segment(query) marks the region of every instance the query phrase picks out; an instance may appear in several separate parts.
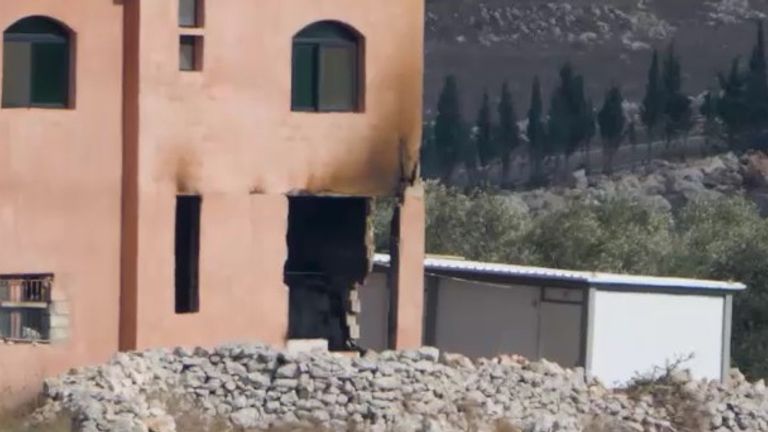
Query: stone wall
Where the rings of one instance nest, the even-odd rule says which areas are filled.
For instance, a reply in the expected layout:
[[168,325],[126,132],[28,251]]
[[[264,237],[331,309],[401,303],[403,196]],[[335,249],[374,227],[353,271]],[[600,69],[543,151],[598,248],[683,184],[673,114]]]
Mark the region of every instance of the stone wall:
[[[64,412],[73,414],[78,431],[105,431],[168,432],[180,430],[185,417],[194,416],[197,427],[218,422],[218,429],[259,430],[277,426],[302,425],[311,430],[432,431],[489,430],[500,421],[524,431],[582,431],[599,424],[606,431],[662,431],[689,430],[718,431],[768,431],[768,393],[763,382],[749,384],[734,370],[730,384],[692,381],[686,373],[674,371],[665,380],[675,393],[644,390],[640,384],[633,392],[608,390],[596,380],[586,378],[582,369],[567,370],[548,362],[530,362],[514,356],[475,360],[425,347],[415,351],[368,353],[358,359],[319,351],[308,353],[277,352],[263,345],[231,345],[213,349],[182,349],[120,354],[103,366],[81,369],[47,382],[43,392],[46,402],[34,417],[38,422]],[[695,420],[697,429],[682,428]]]

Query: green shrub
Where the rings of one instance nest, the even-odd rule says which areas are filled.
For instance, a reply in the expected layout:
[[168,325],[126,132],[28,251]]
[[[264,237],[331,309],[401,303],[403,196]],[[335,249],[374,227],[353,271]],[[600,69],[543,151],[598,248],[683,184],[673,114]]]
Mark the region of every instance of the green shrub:
[[[480,189],[469,193],[434,182],[426,182],[426,246],[428,253],[456,255],[475,260],[544,266],[569,269],[742,281],[749,286],[748,292],[735,295],[733,322],[733,361],[750,378],[768,377],[768,221],[760,217],[754,205],[741,197],[703,200],[690,203],[676,214],[655,209],[629,198],[616,198],[600,202],[577,200],[568,203],[565,208],[533,218],[513,205],[502,195]],[[379,202],[375,218],[378,250],[387,252],[393,201]]]
[[670,215],[647,207],[628,199],[613,199],[603,203],[574,201],[561,210],[541,216],[533,222],[533,227],[524,237],[524,244],[530,253],[530,264],[568,269],[606,271],[626,273],[656,273],[663,262],[663,257],[670,246]]

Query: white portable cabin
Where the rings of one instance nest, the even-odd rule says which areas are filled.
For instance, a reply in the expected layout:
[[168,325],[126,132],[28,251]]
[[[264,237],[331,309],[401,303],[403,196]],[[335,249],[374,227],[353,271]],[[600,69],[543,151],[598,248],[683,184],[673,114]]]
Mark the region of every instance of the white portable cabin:
[[[607,385],[621,385],[637,375],[685,358],[690,359],[681,365],[698,378],[724,379],[730,367],[731,315],[733,295],[747,288],[739,283],[673,278],[636,276],[550,269],[535,267],[485,263],[429,256],[425,261],[424,344],[473,357],[489,357],[502,354],[518,354],[530,359],[546,359],[568,367],[580,366]],[[360,343],[362,347],[378,350],[387,349],[390,293],[388,281],[389,256],[377,254],[373,273],[361,291],[362,314]]]

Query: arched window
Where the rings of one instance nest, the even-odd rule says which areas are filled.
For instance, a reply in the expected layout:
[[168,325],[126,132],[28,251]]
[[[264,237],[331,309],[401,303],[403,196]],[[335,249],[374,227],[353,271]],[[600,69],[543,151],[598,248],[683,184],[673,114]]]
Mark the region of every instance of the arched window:
[[67,107],[69,101],[71,41],[69,30],[54,20],[44,17],[34,16],[19,20],[4,31],[2,99],[2,107],[41,107],[62,108]]
[[329,21],[323,21],[310,25],[299,32],[293,39],[292,106],[293,111],[358,111],[361,105],[362,71],[362,37],[353,29],[340,23]]

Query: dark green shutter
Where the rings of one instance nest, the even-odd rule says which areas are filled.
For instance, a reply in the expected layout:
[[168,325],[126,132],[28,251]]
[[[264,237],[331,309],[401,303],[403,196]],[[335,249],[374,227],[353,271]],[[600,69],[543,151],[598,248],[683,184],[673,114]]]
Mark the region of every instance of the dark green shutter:
[[3,64],[2,101],[2,107],[26,107],[30,105],[31,75],[31,43],[27,42],[13,42],[5,41],[4,46]]
[[34,43],[32,49],[32,104],[46,106],[66,106],[68,101],[69,73],[69,54],[68,43]]
[[317,63],[316,46],[309,44],[294,44],[293,49],[292,98],[292,108],[295,110],[316,110],[316,97],[317,93],[316,80]]
[[320,47],[319,90],[319,110],[324,111],[354,111],[356,107],[356,75],[355,50],[352,46],[338,45],[330,45]]

